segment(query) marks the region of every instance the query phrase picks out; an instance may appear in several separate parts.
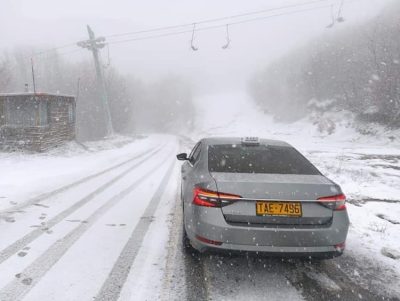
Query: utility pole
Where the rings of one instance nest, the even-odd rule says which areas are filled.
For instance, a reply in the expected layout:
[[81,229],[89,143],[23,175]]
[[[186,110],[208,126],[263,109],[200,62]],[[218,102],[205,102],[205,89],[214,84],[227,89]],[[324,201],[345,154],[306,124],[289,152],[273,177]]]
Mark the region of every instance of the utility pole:
[[99,58],[99,50],[103,48],[106,45],[104,37],[100,37],[96,38],[94,33],[88,24],[87,28],[89,36],[89,40],[79,42],[76,44],[80,47],[85,48],[92,52],[94,60],[96,72],[98,92],[101,97],[103,105],[103,110],[105,115],[107,135],[109,136],[113,134],[113,129],[111,116],[106,87],[105,81],[103,75],[102,69]]

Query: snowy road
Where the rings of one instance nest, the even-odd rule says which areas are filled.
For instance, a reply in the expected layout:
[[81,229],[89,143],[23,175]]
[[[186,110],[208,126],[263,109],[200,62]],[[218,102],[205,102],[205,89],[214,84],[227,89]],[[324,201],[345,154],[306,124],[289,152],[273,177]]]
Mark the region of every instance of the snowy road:
[[[172,136],[156,135],[130,143],[120,148],[65,158],[60,162],[53,158],[41,157],[26,161],[25,165],[36,171],[34,166],[52,160],[50,164],[62,165],[65,160],[70,160],[71,165],[81,165],[69,170],[70,176],[64,174],[63,185],[43,173],[41,187],[47,187],[46,181],[55,189],[48,189],[37,195],[19,192],[14,189],[8,195],[2,191],[3,197],[9,202],[3,202],[0,208],[0,300],[206,300],[400,300],[396,295],[396,285],[399,281],[398,275],[386,265],[373,265],[375,253],[367,253],[360,259],[358,250],[356,233],[364,238],[365,232],[353,227],[349,251],[342,257],[327,261],[313,262],[256,256],[217,254],[192,254],[182,241],[182,212],[179,191],[179,165],[175,159],[175,154],[192,146],[193,141]],[[19,182],[9,182],[26,191],[34,191],[30,184],[39,185],[37,181],[26,176]],[[331,162],[332,152],[316,156],[310,150],[309,155],[318,164],[329,167],[324,161]],[[356,203],[349,208],[354,216],[367,213]],[[353,165],[366,159],[351,156]],[[398,204],[389,202],[387,206]]]
[[[59,189],[20,203],[2,211],[0,242],[0,300],[91,300],[94,296],[98,300],[117,300],[121,294],[129,297],[129,293],[122,290],[125,283],[135,283],[128,288],[134,290],[135,299],[143,288],[137,278],[145,279],[141,271],[148,269],[144,264],[147,256],[146,245],[155,240],[157,245],[167,240],[168,233],[167,229],[153,233],[150,237],[146,236],[152,232],[155,216],[166,219],[169,204],[175,200],[177,167],[174,156],[177,150],[177,143],[175,139],[165,139],[157,144],[143,149],[138,153],[125,158],[122,163],[115,164]],[[161,249],[151,251],[152,259],[165,256]],[[148,283],[157,284],[153,273],[149,273]],[[145,290],[144,295],[149,296]]]

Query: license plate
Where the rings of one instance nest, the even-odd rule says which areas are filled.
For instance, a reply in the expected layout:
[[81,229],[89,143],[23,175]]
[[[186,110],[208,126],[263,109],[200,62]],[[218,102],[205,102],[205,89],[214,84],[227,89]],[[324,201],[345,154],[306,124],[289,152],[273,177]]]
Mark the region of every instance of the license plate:
[[264,216],[268,215],[275,216],[302,217],[302,206],[300,202],[257,202],[256,205],[256,214],[259,216]]

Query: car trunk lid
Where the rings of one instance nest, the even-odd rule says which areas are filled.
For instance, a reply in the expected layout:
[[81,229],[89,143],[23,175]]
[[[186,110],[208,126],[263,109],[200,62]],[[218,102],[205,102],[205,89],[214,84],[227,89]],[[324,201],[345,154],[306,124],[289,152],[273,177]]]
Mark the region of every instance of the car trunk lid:
[[[322,205],[316,200],[319,198],[334,195],[340,192],[336,185],[322,175],[271,174],[227,173],[215,172],[211,172],[211,175],[215,180],[218,192],[240,195],[241,199],[224,201],[221,210],[227,222],[232,223],[287,225],[322,225],[330,222],[333,215],[333,210]],[[256,210],[256,206],[257,202],[273,202],[283,204],[288,204],[299,203],[301,207],[301,216],[269,215],[257,215]]]

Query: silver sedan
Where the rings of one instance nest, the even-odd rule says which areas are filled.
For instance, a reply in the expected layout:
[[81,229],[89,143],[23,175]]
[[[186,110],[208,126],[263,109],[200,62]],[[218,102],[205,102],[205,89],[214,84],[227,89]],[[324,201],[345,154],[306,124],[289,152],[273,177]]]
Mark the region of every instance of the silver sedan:
[[181,194],[184,212],[184,232],[192,247],[201,252],[210,249],[265,252],[283,255],[319,256],[330,257],[338,256],[343,253],[349,225],[349,220],[346,208],[346,198],[339,186],[320,173],[306,158],[290,145],[282,141],[261,139],[250,137],[246,138],[204,138],[196,144],[190,155],[183,153],[176,156],[185,162],[182,166],[182,185]]

